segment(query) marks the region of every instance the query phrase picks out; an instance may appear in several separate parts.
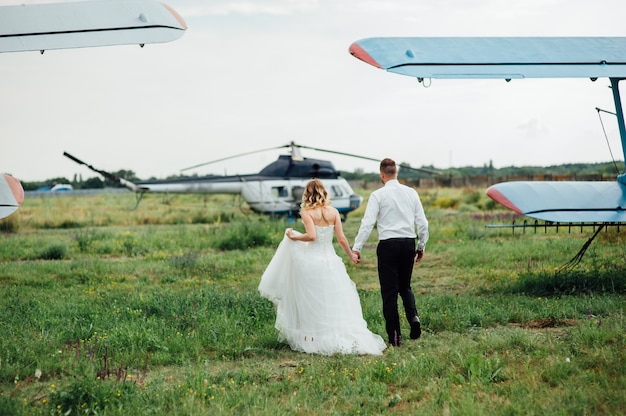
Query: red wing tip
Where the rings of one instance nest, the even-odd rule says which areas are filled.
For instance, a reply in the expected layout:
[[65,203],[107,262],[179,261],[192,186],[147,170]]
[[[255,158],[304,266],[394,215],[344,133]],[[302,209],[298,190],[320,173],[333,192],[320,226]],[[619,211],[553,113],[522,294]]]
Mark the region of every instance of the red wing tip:
[[505,196],[499,191],[494,187],[492,186],[487,189],[486,194],[492,199],[496,202],[511,210],[523,215],[524,213],[514,204]]
[[349,52],[355,57],[373,66],[382,69],[384,68],[377,62],[356,42],[349,46]]
[[11,191],[16,201],[18,206],[22,206],[21,205],[24,199],[24,190],[22,186],[20,181],[14,177],[8,174],[3,174],[4,179]]
[[185,21],[184,20],[180,15],[178,12],[168,5],[163,3],[161,3],[174,17],[178,22],[183,30],[187,30],[188,28]]

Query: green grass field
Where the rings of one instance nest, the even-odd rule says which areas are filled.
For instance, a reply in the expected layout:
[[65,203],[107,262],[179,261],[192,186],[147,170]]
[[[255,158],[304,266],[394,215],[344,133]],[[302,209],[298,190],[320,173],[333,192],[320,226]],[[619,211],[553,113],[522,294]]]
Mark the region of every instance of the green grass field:
[[[132,194],[107,194],[86,197],[28,198],[20,210],[0,223],[0,415],[373,415],[381,414],[470,415],[624,415],[626,407],[626,229],[601,231],[578,266],[559,272],[594,232],[590,229],[512,230],[485,228],[490,223],[511,223],[511,213],[495,209],[479,189],[429,189],[420,191],[430,223],[431,238],[423,262],[415,269],[413,282],[424,331],[421,338],[387,350],[382,357],[345,355],[326,357],[296,353],[277,341],[273,305],[256,293],[259,279],[290,222],[248,213],[234,197],[186,195],[165,202],[160,196],[147,196],[136,211]],[[346,261],[348,272],[358,287],[365,317],[371,330],[384,336],[375,254],[376,236],[374,232],[363,252],[363,264],[356,267]],[[343,228],[352,243],[364,208],[349,216]]]

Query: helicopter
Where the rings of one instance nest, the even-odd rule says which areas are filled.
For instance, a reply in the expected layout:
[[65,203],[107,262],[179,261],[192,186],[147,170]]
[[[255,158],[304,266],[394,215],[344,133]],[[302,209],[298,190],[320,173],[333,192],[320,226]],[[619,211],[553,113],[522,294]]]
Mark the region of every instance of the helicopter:
[[[363,201],[363,197],[356,193],[345,178],[343,178],[330,161],[303,157],[300,149],[307,149],[376,161],[380,159],[299,145],[292,142],[285,145],[243,153],[181,169],[181,172],[221,161],[255,153],[284,148],[290,148],[290,155],[280,155],[278,159],[266,166],[258,174],[249,174],[225,176],[187,177],[177,179],[150,181],[135,183],[105,171],[97,169],[66,152],[62,153],[71,160],[136,193],[137,197],[136,209],[145,193],[169,193],[229,194],[241,195],[252,211],[263,214],[286,215],[291,218],[298,216],[303,192],[308,181],[313,178],[320,178],[327,190],[332,204],[339,212],[344,220],[349,213],[359,208]],[[409,169],[433,174],[439,173],[430,169],[405,167]]]

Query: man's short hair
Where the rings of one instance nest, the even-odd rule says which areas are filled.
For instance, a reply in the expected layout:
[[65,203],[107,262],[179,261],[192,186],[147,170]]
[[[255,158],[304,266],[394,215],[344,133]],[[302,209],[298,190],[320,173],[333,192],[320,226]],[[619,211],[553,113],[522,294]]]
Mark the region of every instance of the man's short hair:
[[380,172],[386,174],[384,175],[392,176],[396,174],[397,174],[397,167],[395,161],[389,158],[384,158],[380,163]]

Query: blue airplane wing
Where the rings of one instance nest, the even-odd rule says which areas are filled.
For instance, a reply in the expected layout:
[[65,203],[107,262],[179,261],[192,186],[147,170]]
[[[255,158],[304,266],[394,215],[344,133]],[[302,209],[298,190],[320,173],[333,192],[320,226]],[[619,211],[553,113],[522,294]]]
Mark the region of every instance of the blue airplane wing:
[[626,37],[386,37],[384,38],[368,38],[356,41],[349,48],[350,53],[357,58],[373,66],[395,73],[420,78],[450,78],[455,79],[491,78],[500,79],[538,78],[571,78],[626,77]]
[[[626,129],[623,123],[617,81],[626,78],[626,37],[387,37],[363,39],[355,42],[348,49],[353,56],[373,66],[394,73],[418,78],[477,79],[566,78],[611,78],[614,93],[623,148],[626,156]],[[521,214],[541,220],[557,222],[626,222],[626,176],[620,175],[617,182],[510,182],[494,185],[487,190],[487,194],[497,202]]]
[[153,0],[95,0],[77,2],[29,4],[8,6],[0,6],[0,52],[42,51],[56,49],[135,44],[163,43],[175,40],[182,36],[187,28],[186,24],[177,12],[168,6]]
[[487,189],[487,195],[497,202],[514,211],[532,218],[546,221],[559,222],[626,222],[626,185],[618,182],[576,182],[572,181],[556,182],[520,182],[505,182],[494,185]]

